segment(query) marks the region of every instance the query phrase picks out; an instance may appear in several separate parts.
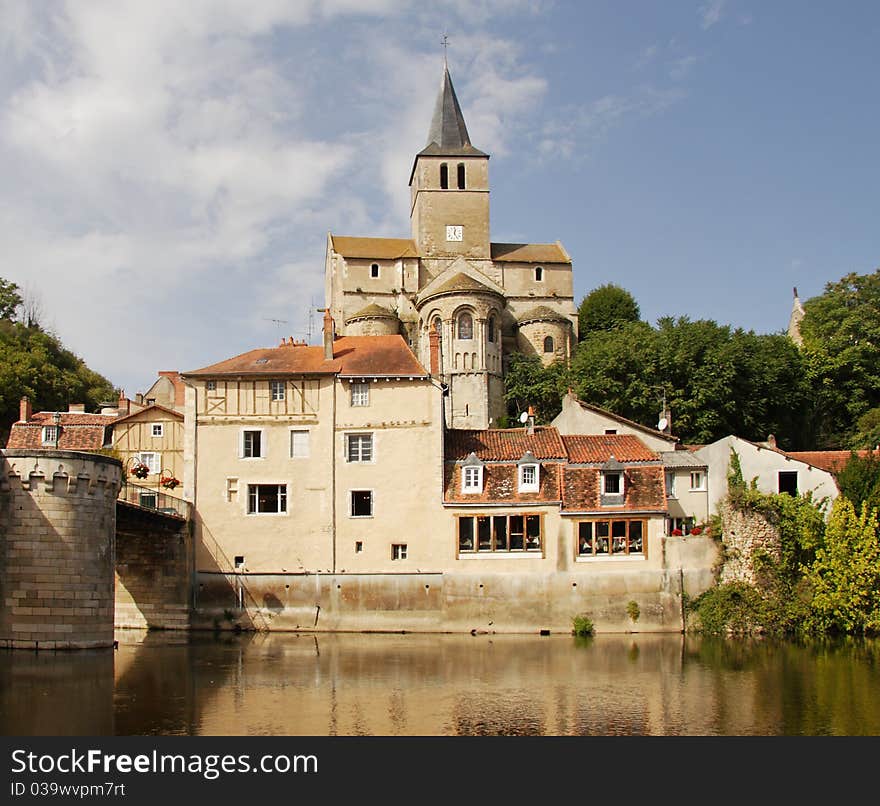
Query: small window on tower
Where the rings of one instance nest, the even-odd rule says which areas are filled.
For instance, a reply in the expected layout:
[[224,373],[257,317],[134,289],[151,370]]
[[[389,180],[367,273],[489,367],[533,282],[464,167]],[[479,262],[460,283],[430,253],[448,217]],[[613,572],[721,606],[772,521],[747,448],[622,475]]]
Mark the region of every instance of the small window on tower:
[[465,166],[463,163],[459,163],[457,167],[457,185],[458,189],[465,189]]
[[448,166],[445,162],[440,165],[440,185],[441,189],[448,189]]
[[551,336],[545,336],[543,344],[543,349],[544,353],[553,353],[555,348],[554,341]]
[[376,263],[372,263],[370,270],[370,278],[379,278],[380,272],[379,265]]

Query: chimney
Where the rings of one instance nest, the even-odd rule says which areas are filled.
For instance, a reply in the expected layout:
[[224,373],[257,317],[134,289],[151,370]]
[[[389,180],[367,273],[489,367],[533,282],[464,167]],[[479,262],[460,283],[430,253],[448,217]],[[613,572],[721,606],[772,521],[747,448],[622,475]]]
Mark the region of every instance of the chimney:
[[70,403],[69,406],[69,413],[85,413],[85,403]]
[[19,420],[25,422],[30,421],[32,414],[32,406],[28,397],[27,396],[23,396],[20,401],[20,415]]
[[529,436],[534,435],[535,431],[535,420],[533,407],[529,405],[528,412],[527,429],[527,433]]
[[777,445],[775,435],[769,434],[767,438],[767,443],[769,447],[773,449],[777,449]]
[[117,403],[117,410],[120,415],[128,415],[130,412],[130,402],[125,396],[124,390],[120,389],[118,402]]
[[333,360],[334,323],[329,308],[325,308],[323,320],[323,338],[324,360]]

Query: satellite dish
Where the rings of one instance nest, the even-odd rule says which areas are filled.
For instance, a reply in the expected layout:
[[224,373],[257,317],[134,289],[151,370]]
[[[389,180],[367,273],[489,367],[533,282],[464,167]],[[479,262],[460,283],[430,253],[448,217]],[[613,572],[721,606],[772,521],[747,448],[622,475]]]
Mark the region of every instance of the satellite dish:
[[668,421],[666,417],[662,417],[659,421],[657,425],[657,430],[662,431],[666,429],[668,425]]
[[528,413],[526,412],[522,412],[519,418],[520,422],[524,424],[527,422],[528,418]]

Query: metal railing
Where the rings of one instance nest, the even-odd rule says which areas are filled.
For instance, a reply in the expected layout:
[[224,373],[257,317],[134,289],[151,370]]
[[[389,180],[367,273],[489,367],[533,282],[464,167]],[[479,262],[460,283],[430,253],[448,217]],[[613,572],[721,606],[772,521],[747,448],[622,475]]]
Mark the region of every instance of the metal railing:
[[156,510],[161,513],[182,518],[186,520],[190,520],[192,507],[189,502],[156,489],[136,484],[126,481],[122,486],[117,499],[147,509]]

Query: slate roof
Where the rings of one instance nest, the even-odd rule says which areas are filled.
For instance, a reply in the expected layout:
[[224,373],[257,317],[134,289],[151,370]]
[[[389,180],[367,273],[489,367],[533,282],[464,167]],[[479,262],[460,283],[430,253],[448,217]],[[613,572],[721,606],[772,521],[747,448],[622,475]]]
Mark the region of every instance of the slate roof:
[[359,319],[366,318],[379,318],[398,319],[397,314],[377,304],[374,303],[369,305],[352,315],[346,318],[346,323]]
[[535,321],[556,321],[569,322],[568,318],[561,313],[552,309],[547,306],[538,306],[517,317],[517,321],[520,325]]
[[418,361],[402,337],[398,335],[377,336],[344,336],[333,341],[334,360],[324,360],[323,346],[308,346],[299,344],[285,343],[278,347],[256,349],[203,368],[182,373],[184,377],[206,377],[233,376],[264,377],[290,375],[315,375],[427,377],[428,373]]
[[706,462],[702,461],[689,450],[678,450],[674,451],[662,451],[659,455],[664,466],[668,468],[703,468],[707,467]]
[[452,277],[440,286],[434,290],[420,298],[420,303],[437,296],[446,294],[465,293],[478,293],[491,294],[498,297],[498,292],[466,274],[460,272]]
[[448,69],[444,68],[440,91],[436,100],[425,148],[420,154],[429,155],[459,155],[488,156],[472,146],[461,110]]
[[650,450],[635,435],[565,435],[561,437],[570,462],[574,464],[601,464],[607,462],[612,456],[620,462],[626,463],[639,462],[659,462],[660,455]]

